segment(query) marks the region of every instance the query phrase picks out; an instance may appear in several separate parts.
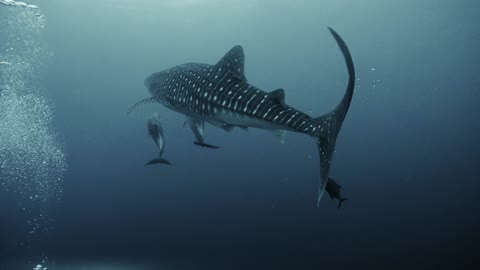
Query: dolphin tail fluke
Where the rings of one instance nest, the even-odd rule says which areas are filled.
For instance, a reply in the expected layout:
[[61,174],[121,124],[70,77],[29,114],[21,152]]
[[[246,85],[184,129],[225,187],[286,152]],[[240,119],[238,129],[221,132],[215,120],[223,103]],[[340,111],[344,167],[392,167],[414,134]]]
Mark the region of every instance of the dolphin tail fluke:
[[153,164],[161,164],[172,165],[168,160],[161,158],[157,158],[153,159],[146,163],[144,166],[152,165]]
[[354,91],[355,77],[355,71],[352,57],[346,44],[339,34],[329,27],[329,30],[336,41],[342,53],[345,60],[349,76],[348,85],[345,94],[341,101],[334,110],[322,116],[314,119],[319,124],[314,134],[313,135],[317,143],[320,159],[320,181],[318,195],[317,206],[318,206],[328,180],[331,163],[335,149],[336,140],[348,110],[351,102]]
[[215,149],[221,148],[219,147],[221,146],[217,146],[208,144],[202,142],[194,141],[194,144],[199,146],[204,147]]
[[343,198],[341,199],[340,199],[338,204],[337,209],[339,209],[344,201],[349,199],[347,198]]

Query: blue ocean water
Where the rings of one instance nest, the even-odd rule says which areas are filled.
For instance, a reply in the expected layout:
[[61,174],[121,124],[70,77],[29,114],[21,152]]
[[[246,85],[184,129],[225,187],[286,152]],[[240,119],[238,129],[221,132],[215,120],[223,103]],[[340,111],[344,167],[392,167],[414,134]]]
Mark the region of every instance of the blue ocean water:
[[[452,1],[372,1],[176,0],[84,0],[38,0],[25,3],[0,0],[0,269],[230,269],[475,269],[480,220],[478,176],[480,121],[480,74],[478,68],[480,40],[477,14],[480,4],[472,0]],[[326,27],[337,29],[350,48],[357,73],[355,94],[338,139],[331,174],[349,198],[338,210],[337,203],[325,195],[316,207],[319,172],[318,154],[313,140],[302,134],[288,133],[283,145],[269,132],[255,129],[226,131],[206,125],[205,140],[222,148],[209,150],[194,145],[192,132],[183,125],[185,117],[157,104],[144,105],[129,116],[125,113],[132,104],[150,95],[142,82],[150,74],[185,62],[216,63],[233,45],[241,44],[245,52],[245,73],[250,83],[266,91],[285,88],[286,103],[317,117],[333,109],[344,94],[348,74],[341,54]],[[142,166],[158,153],[147,132],[146,122],[155,113],[159,113],[165,132],[165,154],[173,166]]]

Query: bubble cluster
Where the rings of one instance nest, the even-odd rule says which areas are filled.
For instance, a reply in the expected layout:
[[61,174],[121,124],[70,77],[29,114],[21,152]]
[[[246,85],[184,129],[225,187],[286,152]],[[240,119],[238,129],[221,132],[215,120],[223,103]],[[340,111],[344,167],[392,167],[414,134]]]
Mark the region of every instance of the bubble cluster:
[[0,4],[2,4],[8,6],[12,6],[28,8],[33,9],[38,9],[38,7],[34,5],[28,4],[24,2],[11,0],[0,0]]
[[12,8],[0,8],[0,36],[7,38],[0,46],[0,189],[18,194],[20,210],[26,213],[29,233],[33,234],[48,227],[49,219],[45,204],[50,199],[59,198],[62,190],[61,183],[67,168],[66,158],[61,144],[53,126],[53,116],[52,104],[42,96],[42,86],[40,73],[50,55],[41,37],[45,22],[43,16],[39,16],[39,9],[30,5],[17,4],[20,2],[0,0],[1,4],[12,6]]
[[15,191],[32,200],[46,200],[60,191],[60,183],[66,168],[65,156],[58,144],[56,136],[52,129],[51,124],[53,117],[52,111],[49,105],[43,98],[33,94],[18,95],[12,91],[3,91],[0,95],[0,139],[0,176],[1,180],[0,185],[5,189]]
[[47,267],[44,267],[40,264],[36,265],[33,269],[34,270],[47,270]]

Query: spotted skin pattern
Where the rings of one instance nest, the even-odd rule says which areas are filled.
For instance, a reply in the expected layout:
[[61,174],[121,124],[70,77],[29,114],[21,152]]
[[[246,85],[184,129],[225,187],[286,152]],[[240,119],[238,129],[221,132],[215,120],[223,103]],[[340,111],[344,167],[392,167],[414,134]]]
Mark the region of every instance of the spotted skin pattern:
[[343,40],[333,29],[328,28],[337,42],[344,57],[349,74],[349,80],[346,92],[342,100],[335,109],[323,116],[317,118],[313,118],[305,113],[286,104],[284,90],[280,89],[270,92],[266,92],[248,83],[244,73],[244,63],[245,59],[242,47],[238,45],[233,47],[217,64],[213,65],[198,63],[186,63],[151,75],[145,80],[145,84],[152,97],[143,100],[132,106],[131,110],[145,103],[159,103],[188,117],[209,123],[215,126],[228,130],[234,127],[252,127],[275,131],[280,130],[286,130],[311,135],[317,142],[320,158],[320,184],[318,196],[318,203],[323,193],[329,173],[336,140],[352,99],[355,79],[355,73],[352,59],[347,46]]

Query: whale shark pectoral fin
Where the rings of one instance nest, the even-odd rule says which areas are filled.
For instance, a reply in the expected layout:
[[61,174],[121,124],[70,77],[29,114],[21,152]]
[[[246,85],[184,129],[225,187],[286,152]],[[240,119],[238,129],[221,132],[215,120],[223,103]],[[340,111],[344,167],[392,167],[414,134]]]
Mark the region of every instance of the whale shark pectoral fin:
[[212,145],[197,141],[194,141],[194,144],[199,146],[213,149],[217,149],[221,147],[219,146]]
[[172,165],[168,160],[161,158],[157,158],[153,159],[146,163],[144,166],[152,165],[153,164],[161,164]]

